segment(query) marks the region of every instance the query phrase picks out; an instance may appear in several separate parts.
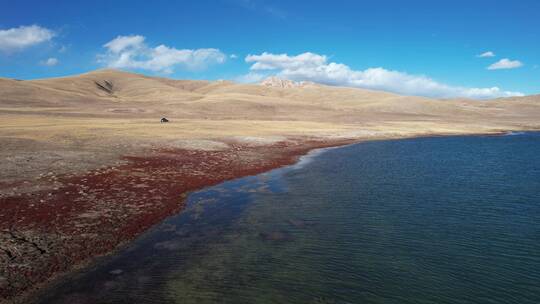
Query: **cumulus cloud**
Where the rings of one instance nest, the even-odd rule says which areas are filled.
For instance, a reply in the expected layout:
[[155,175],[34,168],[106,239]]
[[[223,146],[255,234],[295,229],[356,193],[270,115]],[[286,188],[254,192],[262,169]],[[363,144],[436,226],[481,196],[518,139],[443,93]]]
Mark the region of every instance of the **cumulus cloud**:
[[117,54],[125,50],[130,48],[137,49],[144,47],[144,43],[145,37],[138,35],[133,35],[131,36],[120,36],[110,41],[104,45],[111,53]]
[[14,51],[19,51],[24,49],[44,42],[49,41],[56,35],[52,30],[35,25],[30,26],[21,26],[16,28],[12,28],[4,30],[0,30],[0,50],[9,52]]
[[287,70],[295,70],[309,68],[314,68],[326,65],[327,61],[327,57],[323,55],[320,55],[308,52],[295,56],[290,56],[286,54],[273,54],[265,52],[260,55],[248,55],[245,60],[248,62],[254,62],[250,69],[253,70],[272,70],[276,69]]
[[108,66],[114,68],[139,69],[171,74],[176,66],[181,66],[193,70],[203,69],[212,64],[219,64],[225,62],[227,56],[218,49],[211,48],[197,49],[193,50],[189,49],[178,49],[166,46],[162,44],[155,47],[149,47],[145,42],[145,37],[138,35],[133,35],[129,36],[119,36],[102,46],[108,50],[105,54],[98,55],[98,60]]
[[60,61],[56,58],[52,58],[52,57],[40,62],[42,65],[49,66],[54,66],[58,64],[59,62]]
[[254,83],[262,81],[263,79],[267,77],[267,75],[266,74],[258,73],[252,71],[246,74],[238,76],[239,77],[234,78],[234,81],[242,83]]
[[420,75],[412,75],[404,72],[389,70],[379,67],[362,70],[354,70],[345,64],[330,62],[326,56],[308,52],[294,56],[290,56],[286,54],[274,54],[265,52],[259,55],[248,55],[244,60],[253,65],[249,68],[253,71],[271,71],[281,77],[297,81],[311,81],[329,85],[345,86],[387,91],[407,95],[415,95],[439,98],[449,98],[460,97],[480,99],[513,96],[522,96],[523,94],[519,92],[504,91],[497,87],[485,88],[472,88],[453,86],[438,82],[426,76]]
[[486,51],[488,52],[485,52],[481,54],[477,55],[477,57],[482,58],[494,57],[496,56],[494,52],[490,51]]
[[523,63],[518,60],[511,60],[507,58],[504,58],[494,63],[487,67],[488,70],[510,69],[518,68],[523,66]]

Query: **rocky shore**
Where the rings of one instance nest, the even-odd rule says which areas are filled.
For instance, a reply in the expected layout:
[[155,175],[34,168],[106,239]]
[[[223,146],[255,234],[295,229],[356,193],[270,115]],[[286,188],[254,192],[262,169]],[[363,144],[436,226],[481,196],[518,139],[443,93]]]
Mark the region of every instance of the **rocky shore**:
[[[0,303],[19,302],[38,288],[44,287],[54,278],[89,262],[94,257],[108,254],[168,216],[181,211],[187,192],[241,176],[252,175],[295,162],[297,158],[312,149],[350,143],[352,140],[333,140],[295,139],[264,145],[253,145],[237,142],[225,143],[227,148],[215,151],[180,149],[153,149],[144,154],[123,157],[123,162],[116,166],[102,167],[78,175],[46,173],[39,178],[55,187],[42,190],[0,196],[1,211],[0,216],[0,299]],[[0,185],[2,189],[16,188],[17,183]]]

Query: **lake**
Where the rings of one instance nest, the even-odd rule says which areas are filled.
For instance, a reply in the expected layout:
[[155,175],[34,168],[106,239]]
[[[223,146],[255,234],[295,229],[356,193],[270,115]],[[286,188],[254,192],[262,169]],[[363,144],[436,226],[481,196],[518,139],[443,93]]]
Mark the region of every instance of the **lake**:
[[186,209],[155,227],[113,256],[104,258],[93,266],[46,292],[39,303],[397,303],[520,303],[540,303],[540,133],[511,133],[506,136],[465,136],[422,138],[368,142],[316,152],[303,158],[300,163],[263,174],[234,180],[190,194]]

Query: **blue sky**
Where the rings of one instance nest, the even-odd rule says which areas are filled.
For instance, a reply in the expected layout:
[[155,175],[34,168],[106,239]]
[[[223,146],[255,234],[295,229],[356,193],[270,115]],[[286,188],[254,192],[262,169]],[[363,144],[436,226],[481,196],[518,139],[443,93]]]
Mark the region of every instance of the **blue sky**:
[[0,15],[0,77],[30,79],[75,74],[105,67],[113,67],[152,75],[196,79],[228,79],[237,81],[254,82],[271,75],[276,75],[294,80],[307,80],[330,84],[385,90],[405,94],[438,97],[461,97],[484,98],[540,93],[540,1],[338,1],[277,1],[255,0],[177,1],[1,1]]

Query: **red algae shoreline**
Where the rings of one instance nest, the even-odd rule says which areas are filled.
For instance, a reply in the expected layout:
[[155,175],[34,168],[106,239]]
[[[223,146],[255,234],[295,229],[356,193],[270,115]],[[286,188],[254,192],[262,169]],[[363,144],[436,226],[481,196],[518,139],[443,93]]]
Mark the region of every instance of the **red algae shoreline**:
[[[0,214],[0,304],[32,302],[37,294],[75,271],[92,264],[99,257],[112,254],[146,231],[166,218],[181,211],[188,193],[232,179],[258,174],[295,163],[303,156],[316,149],[337,147],[360,142],[360,139],[323,140],[319,139],[296,139],[265,145],[253,145],[236,142],[227,142],[229,148],[215,151],[163,148],[121,157],[122,164],[96,169],[80,175],[46,175],[41,178],[54,184],[54,188],[8,196],[0,196],[0,204],[3,208]],[[508,131],[489,133],[467,134],[464,136],[504,136]],[[1,185],[0,189],[14,186],[24,186],[21,180]],[[429,134],[421,137],[455,136],[461,134]],[[368,140],[386,140],[399,138],[371,138]]]
[[27,301],[27,297],[39,288],[47,287],[54,278],[88,264],[97,257],[109,254],[169,216],[182,211],[187,193],[232,179],[261,173],[296,162],[299,157],[314,149],[341,146],[359,141],[350,139],[338,140],[303,140],[285,141],[272,144],[255,146],[232,142],[227,150],[209,151],[178,149],[165,149],[153,150],[146,154],[123,156],[124,164],[94,170],[80,176],[45,176],[56,185],[53,189],[27,193],[0,198],[0,204],[3,208],[0,217],[0,303],[19,303]]

